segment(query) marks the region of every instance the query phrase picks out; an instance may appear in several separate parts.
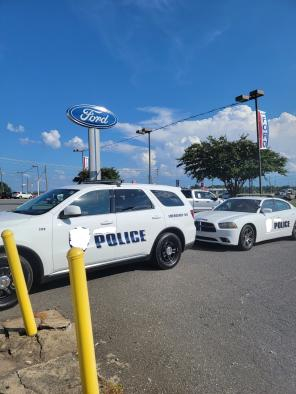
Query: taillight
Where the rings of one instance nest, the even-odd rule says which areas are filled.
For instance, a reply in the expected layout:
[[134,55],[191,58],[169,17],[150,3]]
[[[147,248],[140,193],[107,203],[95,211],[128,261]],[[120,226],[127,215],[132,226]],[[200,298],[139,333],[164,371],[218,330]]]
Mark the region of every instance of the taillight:
[[191,214],[194,220],[194,210],[190,210]]

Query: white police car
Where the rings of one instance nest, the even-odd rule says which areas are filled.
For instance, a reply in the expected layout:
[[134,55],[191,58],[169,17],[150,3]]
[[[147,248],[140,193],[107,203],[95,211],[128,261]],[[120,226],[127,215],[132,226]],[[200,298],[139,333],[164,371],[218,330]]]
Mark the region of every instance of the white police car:
[[197,241],[217,243],[227,245],[237,245],[242,250],[250,250],[256,242],[282,237],[291,236],[295,241],[296,237],[296,208],[288,202],[278,198],[256,197],[238,197],[226,200],[212,211],[208,212],[200,213],[195,216],[196,236]]
[[[35,284],[68,270],[68,264],[66,255],[71,243],[70,234],[87,229],[89,236],[89,241],[85,254],[85,262],[88,268],[132,259],[149,258],[162,269],[172,268],[177,264],[184,249],[195,242],[195,229],[192,208],[178,188],[166,186],[154,185],[88,183],[68,186],[50,191],[21,205],[12,212],[0,212],[0,232],[7,228],[13,231],[20,255],[29,290]],[[16,301],[15,292],[1,237],[0,239],[0,310],[12,306]]]

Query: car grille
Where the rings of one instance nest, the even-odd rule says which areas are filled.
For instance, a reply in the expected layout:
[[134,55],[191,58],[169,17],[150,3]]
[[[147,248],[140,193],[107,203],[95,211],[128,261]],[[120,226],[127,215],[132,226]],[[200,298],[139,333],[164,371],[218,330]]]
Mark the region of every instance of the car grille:
[[202,221],[195,221],[195,226],[197,231],[210,232],[216,232],[216,229],[213,223],[206,222]]
[[202,236],[198,236],[197,234],[196,239],[196,240],[205,241],[218,242],[218,239],[214,238],[206,237]]

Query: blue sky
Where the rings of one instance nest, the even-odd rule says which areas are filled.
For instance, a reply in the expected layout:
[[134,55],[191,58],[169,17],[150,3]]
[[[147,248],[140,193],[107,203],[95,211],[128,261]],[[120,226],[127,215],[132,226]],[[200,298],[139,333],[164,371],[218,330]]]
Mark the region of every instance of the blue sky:
[[[70,122],[66,117],[66,109],[72,105],[83,103],[105,106],[116,114],[119,122],[116,127],[101,132],[101,166],[113,166],[119,169],[123,178],[127,180],[147,181],[147,138],[143,137],[117,144],[113,142],[135,135],[135,131],[141,127],[155,128],[185,117],[233,103],[235,96],[257,88],[265,90],[265,96],[260,99],[259,107],[268,112],[271,148],[289,157],[289,182],[296,185],[296,102],[294,96],[296,89],[296,52],[295,48],[296,26],[296,4],[294,0],[253,1],[227,0],[196,1],[190,0],[53,0],[49,1],[27,0],[0,0],[0,68],[1,72],[0,119],[0,165],[4,179],[14,189],[20,189],[20,171],[26,171],[29,185],[36,189],[36,170],[31,169],[32,163],[40,165],[40,172],[47,163],[50,187],[68,184],[79,169],[81,156],[71,151],[76,147],[85,147],[87,143],[87,130]],[[231,138],[236,138],[245,131],[255,140],[255,119],[253,103],[249,105],[236,107],[198,118],[151,134],[153,178],[156,182],[174,184],[178,178],[184,186],[193,182],[176,167],[176,160],[185,148],[193,142],[205,139],[210,134],[217,136],[225,134]],[[278,183],[287,182],[280,177],[272,177]]]

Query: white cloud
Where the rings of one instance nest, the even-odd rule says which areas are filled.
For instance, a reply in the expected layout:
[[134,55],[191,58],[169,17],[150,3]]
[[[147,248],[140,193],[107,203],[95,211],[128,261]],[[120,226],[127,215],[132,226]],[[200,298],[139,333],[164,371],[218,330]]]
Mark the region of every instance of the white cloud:
[[76,136],[74,137],[68,141],[64,143],[65,146],[74,149],[84,150],[88,148],[88,146],[80,137]]
[[58,130],[52,130],[48,132],[43,132],[41,133],[43,142],[47,145],[54,149],[57,149],[61,147],[60,134]]
[[8,131],[16,133],[22,133],[26,130],[25,129],[23,125],[15,125],[12,123],[8,122],[6,128]]
[[[151,133],[151,154],[153,167],[159,168],[160,174],[177,178],[183,175],[183,168],[176,168],[177,162],[177,158],[181,157],[185,149],[193,143],[198,143],[204,140],[210,135],[217,137],[225,135],[231,140],[237,139],[243,134],[247,134],[251,140],[256,141],[257,136],[256,131],[256,122],[255,113],[248,105],[239,105],[239,106],[227,108],[210,117],[203,119],[196,119],[179,123]],[[296,168],[295,142],[296,140],[296,116],[285,112],[276,118],[269,118],[270,140],[270,148],[288,157],[288,170],[295,172]],[[174,111],[166,108],[150,107],[140,109],[153,114],[150,120],[148,119],[140,123],[140,127],[144,124],[148,127],[155,128],[176,121],[176,116]],[[147,135],[134,140],[133,144],[142,142],[146,146],[136,147],[128,142],[124,142],[124,149],[121,144],[108,147],[111,151],[116,150],[129,155],[130,153],[129,148],[133,151],[141,149],[134,156],[130,157],[135,163],[142,162],[145,167],[148,161],[147,140]],[[133,136],[139,125],[126,123],[118,124],[117,128],[123,132],[126,136]]]
[[20,143],[23,145],[38,144],[42,142],[34,140],[27,138],[29,137],[24,137],[26,138],[19,138]]
[[[148,166],[149,162],[149,154],[147,150],[145,150],[135,157],[136,160],[142,162],[144,166]],[[156,165],[156,153],[155,151],[151,149],[150,153],[151,157],[150,159],[151,161],[151,167]]]
[[102,144],[102,150],[107,151],[117,152],[129,154],[139,150],[139,147],[135,145],[130,145],[132,144],[123,142],[119,144],[112,140],[111,140],[104,141],[104,144]]

